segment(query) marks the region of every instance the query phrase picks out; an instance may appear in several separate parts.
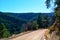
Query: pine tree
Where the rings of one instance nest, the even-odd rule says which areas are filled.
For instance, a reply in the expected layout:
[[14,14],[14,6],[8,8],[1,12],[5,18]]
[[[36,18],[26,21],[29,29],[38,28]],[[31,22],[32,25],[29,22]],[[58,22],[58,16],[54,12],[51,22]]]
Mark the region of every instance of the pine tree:
[[37,23],[39,26],[39,28],[42,28],[42,17],[41,12],[38,16]]
[[36,29],[38,29],[38,25],[39,26],[36,21],[32,21],[32,26]]
[[[58,27],[60,32],[60,1],[60,0],[53,0],[55,1],[54,4],[55,4],[54,8],[55,16],[56,16],[55,20],[57,20],[57,24],[59,25]],[[51,6],[49,5],[51,1],[54,1],[52,0],[46,0],[46,4],[48,8]],[[56,6],[57,4],[57,8]]]
[[0,22],[0,38],[4,37],[2,36],[3,34],[3,26],[1,24]]
[[5,38],[10,36],[10,34],[6,27],[3,23],[0,23],[0,38]]
[[46,29],[49,25],[50,18],[49,17],[47,13],[44,18],[45,20],[45,27]]

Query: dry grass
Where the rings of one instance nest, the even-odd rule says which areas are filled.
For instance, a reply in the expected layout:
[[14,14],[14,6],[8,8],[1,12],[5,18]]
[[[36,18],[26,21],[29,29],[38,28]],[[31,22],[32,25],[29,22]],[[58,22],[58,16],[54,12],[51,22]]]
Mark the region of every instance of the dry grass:
[[32,31],[25,31],[27,32],[23,32],[19,34],[16,34],[15,36],[15,34],[8,38],[10,39],[18,37],[31,32]]

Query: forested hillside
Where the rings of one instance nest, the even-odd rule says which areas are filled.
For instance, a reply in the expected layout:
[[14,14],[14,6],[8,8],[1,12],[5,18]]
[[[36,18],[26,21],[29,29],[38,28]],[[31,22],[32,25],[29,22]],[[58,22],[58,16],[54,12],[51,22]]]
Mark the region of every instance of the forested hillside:
[[[27,31],[27,30],[35,30],[40,28],[47,28],[48,26],[51,26],[54,21],[53,19],[54,17],[53,16],[55,15],[53,13],[4,13],[4,12],[0,12],[0,23],[2,25],[2,24],[5,25],[6,29],[8,30],[11,36],[12,34],[17,34],[23,32],[23,31]],[[46,22],[49,19],[48,24]],[[41,18],[39,18],[40,16]],[[42,19],[40,20],[40,19]],[[43,20],[41,21],[41,20]],[[38,23],[38,22],[40,22]],[[42,26],[42,25],[44,25]],[[47,25],[49,25],[47,26]],[[51,21],[52,21],[52,22]],[[41,24],[40,24],[41,23]],[[46,27],[47,26],[47,27]]]

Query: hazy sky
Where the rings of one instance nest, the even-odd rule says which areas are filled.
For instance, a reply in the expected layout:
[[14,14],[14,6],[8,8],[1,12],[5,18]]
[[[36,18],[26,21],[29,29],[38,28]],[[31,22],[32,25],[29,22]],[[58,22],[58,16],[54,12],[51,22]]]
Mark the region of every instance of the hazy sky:
[[5,12],[36,12],[34,13],[39,12],[52,12],[52,7],[49,9],[47,9],[45,4],[45,0],[0,0],[0,11]]

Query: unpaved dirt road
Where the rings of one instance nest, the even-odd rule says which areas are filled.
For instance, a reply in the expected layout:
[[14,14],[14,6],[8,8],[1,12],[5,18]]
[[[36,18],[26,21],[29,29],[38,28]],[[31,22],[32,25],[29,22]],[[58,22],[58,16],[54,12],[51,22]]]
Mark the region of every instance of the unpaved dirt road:
[[27,34],[25,34],[21,36],[19,36],[15,38],[9,39],[12,40],[45,40],[44,33],[45,35],[45,31],[47,31],[47,29],[42,29],[38,30],[31,32]]

